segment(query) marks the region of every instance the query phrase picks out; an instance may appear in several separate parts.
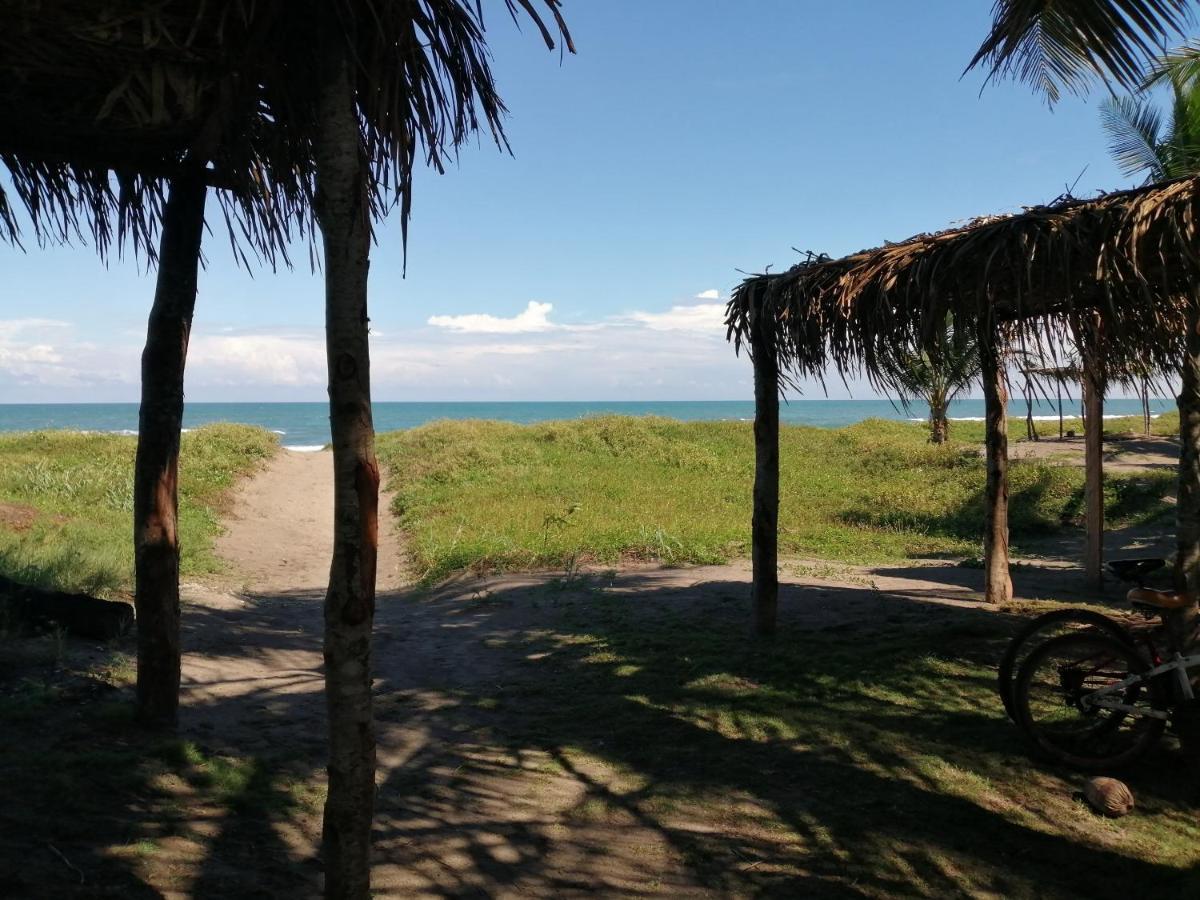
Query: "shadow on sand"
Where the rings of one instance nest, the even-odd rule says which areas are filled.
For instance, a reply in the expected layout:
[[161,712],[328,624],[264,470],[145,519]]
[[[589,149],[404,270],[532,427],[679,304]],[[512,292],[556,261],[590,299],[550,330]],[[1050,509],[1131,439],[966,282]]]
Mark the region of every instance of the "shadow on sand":
[[[748,637],[745,583],[704,578],[704,570],[650,570],[633,574],[467,581],[380,596],[375,653],[379,762],[375,884],[381,895],[555,897],[595,892],[626,896],[1126,896],[1132,891],[1194,894],[1200,882],[1194,865],[1150,861],[1137,851],[1159,828],[1195,841],[1195,780],[1166,749],[1132,776],[1142,810],[1121,835],[1089,818],[1058,773],[1032,763],[993,700],[990,665],[1017,620],[1002,613],[940,601],[936,584],[907,595],[848,585],[784,586],[780,635],[767,644]],[[32,720],[7,717],[2,781],[19,785],[17,802],[0,811],[0,893],[57,896],[305,897],[318,895],[319,775],[323,762],[324,705],[320,672],[320,598],[309,594],[249,598],[225,608],[197,605],[186,609],[188,672],[180,742],[137,733],[96,698],[63,696]],[[975,570],[938,568],[949,592],[978,590]]]

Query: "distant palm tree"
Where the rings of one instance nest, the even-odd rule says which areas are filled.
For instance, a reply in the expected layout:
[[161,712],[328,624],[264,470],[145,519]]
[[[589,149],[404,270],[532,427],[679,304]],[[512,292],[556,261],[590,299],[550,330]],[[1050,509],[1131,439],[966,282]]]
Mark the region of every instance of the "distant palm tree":
[[954,327],[952,318],[947,315],[942,329],[930,347],[913,347],[890,356],[885,365],[882,377],[885,385],[896,393],[898,401],[907,412],[916,400],[924,400],[929,408],[930,442],[937,444],[945,443],[949,436],[948,404],[972,384],[979,375],[981,366],[977,344],[973,337]]
[[1147,183],[1196,174],[1200,169],[1200,84],[1165,56],[1156,71],[1162,73],[1171,86],[1172,98],[1171,107],[1167,115],[1145,91],[1130,95],[1107,98],[1101,105],[1101,119],[1110,139],[1110,150],[1122,173],[1131,176],[1145,174]]

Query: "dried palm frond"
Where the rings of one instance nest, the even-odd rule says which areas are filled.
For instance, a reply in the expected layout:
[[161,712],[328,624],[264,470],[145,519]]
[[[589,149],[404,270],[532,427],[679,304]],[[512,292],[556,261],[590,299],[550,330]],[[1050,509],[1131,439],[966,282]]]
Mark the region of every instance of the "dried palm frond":
[[[398,205],[405,234],[412,201],[412,172],[419,159],[439,169],[470,134],[482,129],[504,147],[504,106],[495,88],[485,36],[482,4],[476,0],[119,0],[100,5],[88,0],[0,0],[0,157],[40,241],[90,236],[101,251],[129,239],[138,250],[151,251],[163,182],[184,164],[207,165],[238,253],[245,247],[274,261],[296,234],[310,236],[314,183],[311,142],[317,113],[313,47],[326,40],[349,41],[358,64],[357,105],[372,182],[371,207],[377,216]],[[558,0],[504,0],[510,16],[528,15],[549,48],[560,39],[573,50]],[[0,192],[0,237],[16,240],[18,224],[11,201]],[[333,34],[320,26],[329,3],[335,3],[340,29]]]
[[[782,368],[793,377],[823,378],[829,368],[845,379],[864,372],[877,386],[885,387],[899,355],[918,347],[933,350],[948,315],[963,329],[980,324],[995,331],[1002,342],[1040,352],[1048,359],[1068,345],[1103,359],[1111,375],[1175,372],[1182,356],[1186,312],[1200,275],[1198,216],[1200,212],[1200,178],[1192,177],[1085,200],[1069,199],[1006,217],[989,217],[952,230],[927,234],[834,260],[816,256],[782,273],[752,276],[735,289],[727,308],[727,334],[738,349],[749,343],[750,329],[763,315],[771,325]],[[1104,328],[1090,326],[1097,312]]]

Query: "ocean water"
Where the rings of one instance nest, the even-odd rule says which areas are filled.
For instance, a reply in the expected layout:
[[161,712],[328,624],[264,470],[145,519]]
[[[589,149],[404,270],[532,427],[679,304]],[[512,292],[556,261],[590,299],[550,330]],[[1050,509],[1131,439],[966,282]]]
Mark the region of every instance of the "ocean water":
[[[377,432],[412,428],[438,419],[492,419],[518,423],[577,418],[601,414],[652,415],[685,420],[753,420],[754,407],[751,401],[574,401],[562,402],[378,402],[373,407]],[[278,433],[283,445],[294,449],[318,449],[329,441],[328,410],[324,403],[188,403],[185,408],[184,428],[215,422],[235,422],[260,426]],[[64,429],[136,434],[138,404],[123,404],[0,404],[0,431]],[[906,412],[884,398],[847,400],[793,399],[780,406],[783,423],[837,428],[873,417],[901,420],[923,417],[928,411],[922,406]],[[952,403],[951,417],[963,420],[981,419],[984,411],[983,399],[964,399]],[[1106,402],[1106,416],[1140,415],[1140,400],[1112,398]],[[1057,419],[1057,406],[1043,401],[1035,406],[1035,416],[1042,420]],[[1175,408],[1172,399],[1153,399],[1151,405],[1154,414]],[[1025,404],[1019,400],[1010,405],[1011,416],[1025,415]],[[1078,401],[1063,404],[1066,416],[1079,415]]]

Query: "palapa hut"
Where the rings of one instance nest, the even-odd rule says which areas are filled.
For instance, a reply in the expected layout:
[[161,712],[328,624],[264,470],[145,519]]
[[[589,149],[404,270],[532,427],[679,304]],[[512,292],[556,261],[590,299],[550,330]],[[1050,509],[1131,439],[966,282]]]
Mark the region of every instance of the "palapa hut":
[[[138,614],[138,714],[143,721],[168,722],[174,719],[179,685],[179,619],[176,472],[183,401],[183,370],[196,292],[199,255],[209,188],[214,186],[234,243],[272,261],[286,244],[302,201],[306,166],[277,135],[259,103],[257,80],[241,76],[255,60],[251,19],[232,4],[118,2],[100,5],[76,2],[50,4],[19,0],[0,6],[0,162],[10,175],[15,200],[22,205],[39,240],[89,238],[102,255],[128,244],[160,263],[143,362],[138,458],[135,468],[135,598]],[[17,241],[18,217],[0,188],[0,237]]]
[[[747,347],[754,364],[756,465],[753,524],[754,601],[758,631],[773,631],[777,598],[778,400],[781,385],[795,379],[864,374],[879,387],[889,355],[904,347],[928,347],[934,330],[951,314],[957,327],[974,329],[980,342],[986,410],[987,480],[984,540],[986,597],[996,603],[1012,594],[1008,575],[1006,385],[1002,354],[1006,346],[1033,348],[1052,355],[1058,348],[1075,345],[1099,383],[1107,372],[1183,372],[1180,405],[1182,445],[1178,507],[1179,577],[1195,591],[1200,557],[1200,337],[1197,333],[1200,281],[1200,179],[1188,178],[1084,200],[1066,199],[1009,216],[981,218],[961,227],[837,258],[814,257],[781,273],[750,276],[737,287],[727,308],[728,335],[738,349]],[[1100,485],[1088,479],[1089,507],[1100,509]],[[1104,384],[1089,386],[1090,401],[1096,411]]]

